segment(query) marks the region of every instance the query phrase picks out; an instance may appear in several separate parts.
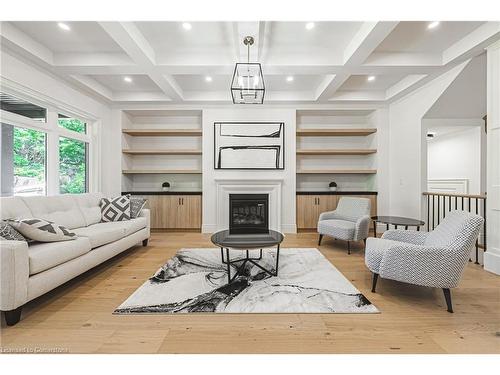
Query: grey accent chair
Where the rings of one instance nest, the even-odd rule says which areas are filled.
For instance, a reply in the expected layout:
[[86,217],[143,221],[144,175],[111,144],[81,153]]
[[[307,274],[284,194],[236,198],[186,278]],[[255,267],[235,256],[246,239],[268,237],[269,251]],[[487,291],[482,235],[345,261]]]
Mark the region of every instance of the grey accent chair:
[[350,254],[350,241],[358,241],[362,240],[366,242],[368,236],[370,221],[371,200],[367,198],[349,197],[341,197],[336,210],[328,212],[321,213],[319,219],[317,227],[319,235],[318,246],[320,246],[324,235],[330,236],[334,238],[347,241],[348,249],[348,254]]
[[374,293],[379,275],[383,278],[427,287],[442,288],[446,300],[448,312],[453,313],[450,288],[456,288],[470,256],[470,252],[477,240],[484,218],[464,211],[450,211],[442,221],[432,232],[422,232],[407,230],[390,230],[385,232],[381,238],[369,238],[366,245],[365,254],[365,264],[373,274],[372,292]]

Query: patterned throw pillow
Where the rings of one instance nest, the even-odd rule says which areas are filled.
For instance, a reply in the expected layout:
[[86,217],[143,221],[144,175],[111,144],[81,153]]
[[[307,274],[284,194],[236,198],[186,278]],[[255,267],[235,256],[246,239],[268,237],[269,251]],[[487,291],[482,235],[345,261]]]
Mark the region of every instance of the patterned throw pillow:
[[0,235],[3,239],[8,240],[25,241],[29,241],[12,226],[8,223],[4,221],[3,220],[0,224]]
[[131,212],[131,217],[132,219],[137,218],[140,214],[145,205],[146,205],[147,201],[146,199],[138,197],[132,197],[130,198]]
[[43,219],[33,218],[28,219],[16,220],[10,220],[9,223],[11,225],[24,236],[32,240],[42,242],[54,242],[72,240],[76,239],[76,234],[72,232],[63,226]]
[[111,199],[107,198],[102,198],[100,203],[101,211],[101,222],[109,222],[129,220],[131,216],[130,211],[130,195],[126,195],[124,196],[116,197]]

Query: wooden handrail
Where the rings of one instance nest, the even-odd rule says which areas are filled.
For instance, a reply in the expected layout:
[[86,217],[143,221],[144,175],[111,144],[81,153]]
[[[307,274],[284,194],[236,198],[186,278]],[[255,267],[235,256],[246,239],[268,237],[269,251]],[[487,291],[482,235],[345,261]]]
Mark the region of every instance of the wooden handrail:
[[423,192],[422,194],[425,196],[432,196],[430,195],[439,196],[445,196],[469,198],[486,199],[486,195],[476,195],[464,194],[448,193],[428,192]]

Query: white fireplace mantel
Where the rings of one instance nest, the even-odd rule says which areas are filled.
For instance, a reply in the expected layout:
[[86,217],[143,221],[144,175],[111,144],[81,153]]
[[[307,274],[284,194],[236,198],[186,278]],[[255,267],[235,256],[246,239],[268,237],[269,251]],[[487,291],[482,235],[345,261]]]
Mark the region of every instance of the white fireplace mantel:
[[270,179],[220,179],[215,179],[216,189],[216,198],[217,216],[216,227],[218,231],[229,228],[229,194],[268,194],[269,198],[269,228],[274,230],[281,231],[281,204],[282,196],[281,194],[283,179],[276,178]]

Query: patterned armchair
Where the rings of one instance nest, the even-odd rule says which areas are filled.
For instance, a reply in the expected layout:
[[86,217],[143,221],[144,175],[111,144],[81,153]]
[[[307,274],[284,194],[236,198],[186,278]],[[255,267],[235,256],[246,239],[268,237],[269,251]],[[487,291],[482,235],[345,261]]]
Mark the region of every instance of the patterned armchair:
[[403,230],[390,230],[385,232],[381,238],[369,238],[366,245],[365,256],[365,264],[373,273],[373,279],[372,292],[375,292],[378,276],[384,278],[417,285],[438,288],[442,288],[445,296],[448,312],[453,313],[450,289],[457,286],[470,255],[470,251],[474,245],[478,237],[480,229],[484,221],[482,217],[462,211],[452,211],[446,215],[445,219],[431,232],[422,232]]
[[350,241],[366,240],[369,231],[371,202],[368,198],[346,197],[342,197],[339,202],[336,210],[322,213],[319,218],[317,228],[319,235],[318,247],[320,246],[323,236],[326,235],[339,239],[347,241],[348,249],[348,254],[350,254]]

